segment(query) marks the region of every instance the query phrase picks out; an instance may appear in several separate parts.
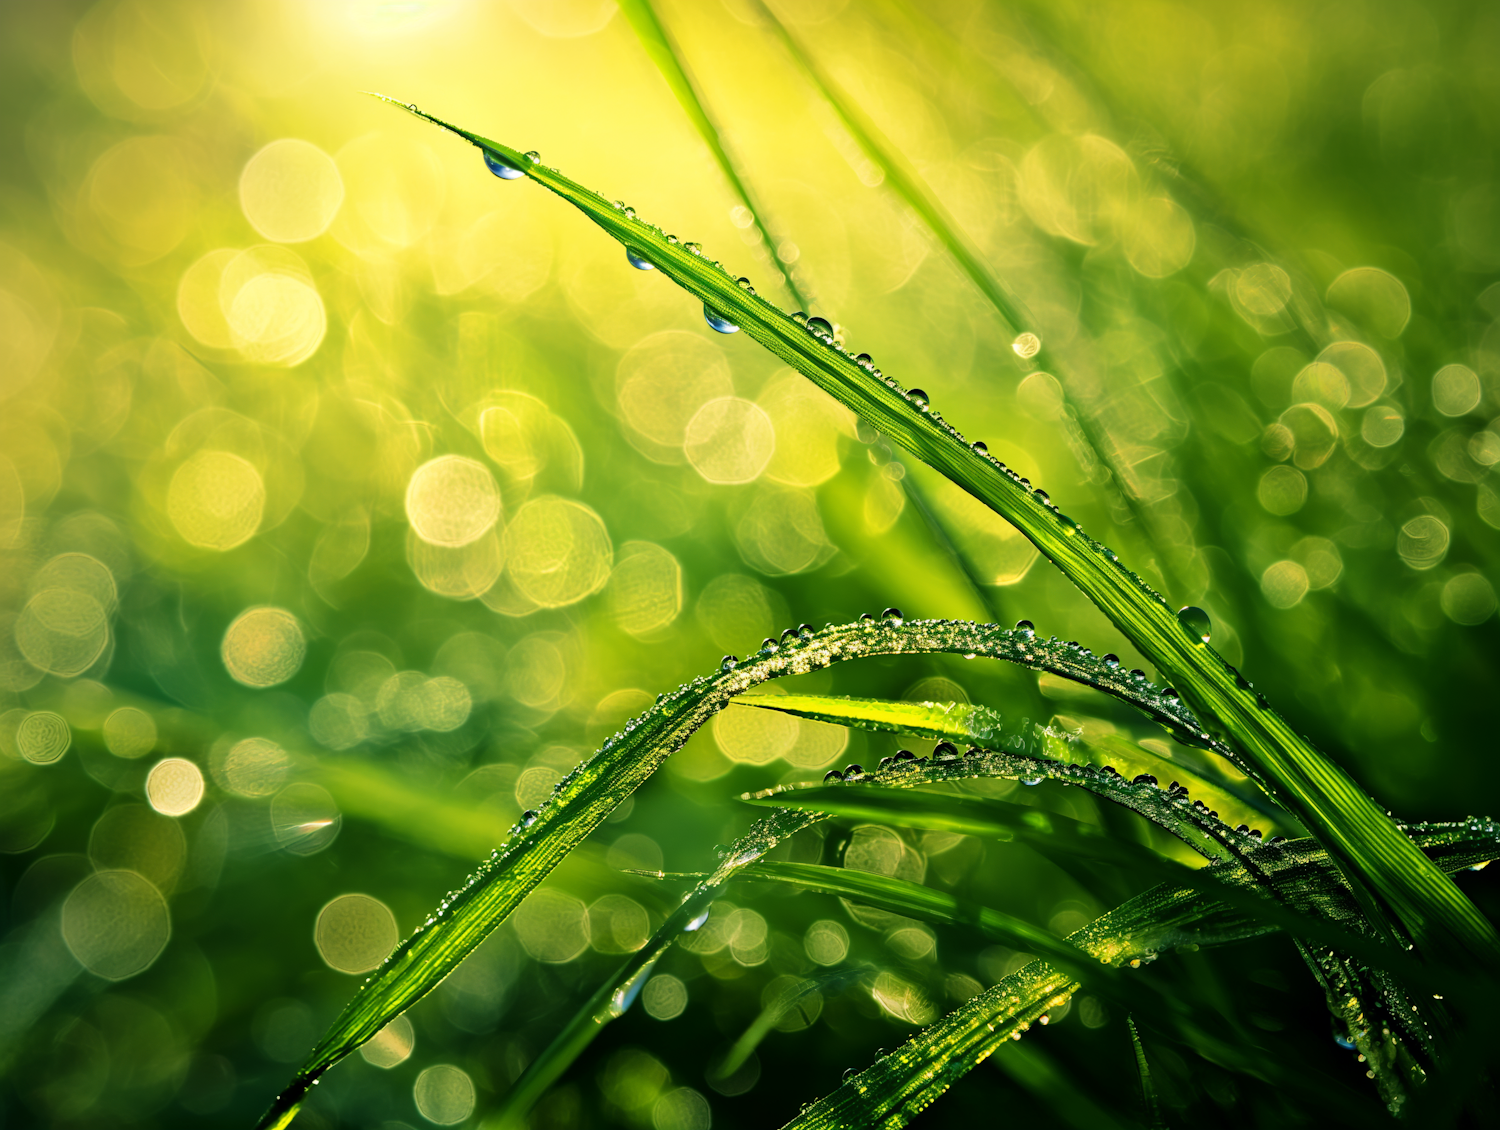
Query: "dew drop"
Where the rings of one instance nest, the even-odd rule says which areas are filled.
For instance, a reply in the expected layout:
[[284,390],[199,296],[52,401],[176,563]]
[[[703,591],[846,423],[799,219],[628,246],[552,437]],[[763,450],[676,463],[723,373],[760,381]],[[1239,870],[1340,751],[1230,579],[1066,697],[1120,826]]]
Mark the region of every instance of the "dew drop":
[[1024,777],[1019,779],[1021,784],[1024,786],[1036,786],[1043,782],[1043,777],[1036,777],[1026,778]]
[[689,242],[682,245],[685,250],[696,256],[701,256],[701,245],[695,242]]
[[1102,660],[1105,666],[1111,669],[1117,669],[1120,665],[1120,661],[1117,655],[1111,653],[1105,655]]
[[952,742],[944,741],[939,743],[934,747],[933,754],[934,758],[938,760],[951,760],[958,757],[958,749]]
[[833,337],[833,325],[827,320],[820,317],[814,317],[806,319],[806,328],[817,337]]
[[740,327],[705,304],[703,310],[705,320],[711,328],[721,333],[728,334],[738,332]]
[[899,749],[894,758],[899,761],[912,761],[916,760],[916,756],[912,751],[905,749]]
[[497,177],[508,180],[517,179],[524,176],[524,172],[487,149],[481,150],[486,167]]
[[632,266],[640,270],[652,270],[656,269],[654,264],[638,251],[628,246],[625,249],[627,259]]
[[864,771],[863,766],[857,763],[853,763],[846,766],[844,773],[845,779],[852,779],[864,776]]
[[825,775],[823,779],[824,783],[842,782],[845,776],[837,769],[831,769]]
[[809,638],[815,634],[815,630],[811,624],[803,623],[797,627],[797,634],[803,638]]
[[1036,356],[1040,351],[1042,343],[1038,335],[1031,332],[1024,332],[1016,337],[1012,345],[1013,350],[1017,356],[1023,359],[1029,359]]
[[666,242],[670,245],[676,246],[680,243],[679,239],[673,234],[668,234],[664,237]]
[[790,316],[793,321],[800,325],[806,326],[808,322],[807,316],[804,312],[799,310],[792,313]]
[[900,609],[895,607],[888,607],[882,612],[881,617],[889,626],[896,627],[900,627],[904,622],[904,617]]
[[929,398],[927,393],[923,390],[919,388],[913,388],[908,391],[907,395],[908,399],[922,408],[927,408],[929,404]]
[[860,353],[855,358],[855,363],[865,370],[874,370],[873,357],[868,353]]
[[989,452],[986,442],[980,441],[974,441],[970,446],[974,452],[982,456],[987,456]]
[[1131,783],[1137,785],[1143,785],[1158,786],[1158,781],[1154,775],[1148,774],[1142,774],[1133,778]]
[[1015,630],[1027,636],[1033,636],[1035,632],[1034,624],[1031,621],[1023,619],[1018,621],[1015,626]]
[[1180,623],[1189,634],[1200,639],[1205,645],[1210,641],[1212,630],[1212,623],[1208,613],[1198,606],[1184,606],[1177,614]]
[[522,812],[519,822],[522,829],[531,827],[535,822],[537,818],[537,812],[530,810]]
[[732,655],[726,655],[721,659],[720,670],[724,672],[728,672],[734,670],[738,665],[738,661],[736,657]]
[[779,650],[779,644],[774,638],[768,637],[763,640],[761,647],[761,652],[773,653]]
[[536,151],[527,151],[524,155],[528,161],[534,164],[540,163],[540,154]]

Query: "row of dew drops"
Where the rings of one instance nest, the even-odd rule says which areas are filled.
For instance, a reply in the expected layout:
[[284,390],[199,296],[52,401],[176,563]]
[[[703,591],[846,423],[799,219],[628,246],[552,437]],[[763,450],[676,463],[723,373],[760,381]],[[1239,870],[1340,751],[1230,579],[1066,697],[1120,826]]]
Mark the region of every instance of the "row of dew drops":
[[[903,389],[895,379],[884,375],[867,352],[850,355],[837,338],[834,325],[826,319],[796,311],[790,317],[823,345],[834,350],[891,388],[951,436],[1031,493],[1032,497],[1055,515],[1067,537],[1081,536],[1080,527],[1053,503],[1045,490],[1036,487],[991,454],[983,441],[968,442],[930,403],[929,395],[921,388]],[[525,176],[525,171],[484,147],[480,147],[486,167],[500,179],[513,180]],[[1028,361],[1038,356],[1043,348],[1040,336],[1028,330],[1016,336],[1011,347],[1018,357]],[[738,332],[740,326],[705,303],[704,316],[708,326],[724,334]],[[639,270],[653,270],[657,268],[644,252],[626,245],[627,262]],[[1083,535],[1095,551],[1123,570],[1115,551]],[[1167,602],[1136,574],[1126,570],[1135,584],[1160,605]],[[618,199],[612,205],[628,219],[637,220],[636,210]],[[679,245],[678,238],[651,224],[650,229],[672,246]],[[757,294],[748,277],[739,277],[736,284],[749,295]],[[701,245],[690,241],[679,246],[693,255],[702,257]],[[1200,608],[1184,609],[1180,616],[1192,613],[1207,623],[1207,616]],[[540,164],[540,155],[535,150],[524,155],[531,164]],[[705,259],[726,275],[721,262]],[[1207,642],[1206,627],[1202,638]]]

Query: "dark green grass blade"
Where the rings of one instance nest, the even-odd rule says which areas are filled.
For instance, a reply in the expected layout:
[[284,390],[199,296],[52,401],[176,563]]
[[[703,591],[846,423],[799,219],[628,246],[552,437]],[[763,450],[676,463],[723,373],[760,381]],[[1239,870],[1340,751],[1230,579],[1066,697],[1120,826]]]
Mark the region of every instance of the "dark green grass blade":
[[1142,1042],[1133,1017],[1127,1015],[1127,1025],[1133,1048],[1136,1065],[1141,1088],[1142,1106],[1146,1125],[1153,1130],[1166,1130],[1166,1124],[1163,1118],[1155,1086]]
[[[952,1012],[812,1106],[788,1124],[786,1130],[831,1130],[848,1126],[898,1128],[934,1102],[964,1074],[1012,1039],[1018,1039],[1050,1008],[1057,1007],[1079,987],[1078,981],[1046,962],[1038,959]],[[1235,923],[1244,924],[1224,904],[1170,884],[1155,888],[1107,913],[1068,937],[1068,942],[1101,962],[1116,967],[1151,958],[1166,945],[1184,944],[1196,934],[1199,944],[1234,940]],[[1464,845],[1444,858],[1449,867],[1472,854],[1495,854],[1500,848],[1496,827],[1488,822],[1469,822],[1430,836],[1433,846],[1454,842],[1448,835],[1461,836]],[[859,873],[844,871],[828,880],[841,894],[858,885],[863,899],[886,898],[894,880],[866,884]],[[1310,843],[1288,846],[1320,861],[1314,867],[1324,891],[1340,886],[1327,855]],[[799,881],[809,865],[760,863],[747,870],[746,878],[787,874],[787,881]],[[1297,1073],[1277,1072],[1278,1085],[1301,1087]],[[910,901],[910,914],[928,900],[923,896]],[[1257,850],[1273,854],[1284,849],[1266,844]],[[798,866],[795,879],[787,868]]]
[[462,137],[566,199],[622,244],[644,252],[661,272],[894,440],[1010,521],[1088,596],[1240,754],[1239,764],[1319,838],[1341,866],[1376,928],[1394,940],[1405,933],[1425,955],[1485,974],[1500,961],[1500,934],[1464,894],[1402,835],[1385,811],[1343,770],[1294,731],[1204,640],[1182,625],[1165,601],[1107,550],[987,453],[975,450],[923,399],[873,376],[828,336],[816,336],[764,299],[743,288],[721,266],[687,245],[670,243],[662,233],[560,173],[507,147],[406,106],[411,112]]
[[764,242],[788,292],[801,309],[810,309],[810,302],[800,289],[791,272],[775,254],[778,243],[765,219],[766,213],[738,172],[734,161],[726,149],[721,132],[710,115],[700,89],[675,41],[664,25],[650,0],[620,0],[619,5],[647,53],[657,67],[692,124],[709,148],[730,186],[753,218],[754,226]]

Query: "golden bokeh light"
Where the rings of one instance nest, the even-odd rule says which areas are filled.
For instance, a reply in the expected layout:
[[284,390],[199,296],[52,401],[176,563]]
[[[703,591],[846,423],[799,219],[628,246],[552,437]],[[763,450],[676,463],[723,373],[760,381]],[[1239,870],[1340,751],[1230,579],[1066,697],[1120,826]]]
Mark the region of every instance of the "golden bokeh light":
[[314,740],[327,749],[342,750],[350,748],[365,740],[370,731],[365,707],[359,698],[347,693],[335,692],[318,699],[310,709],[308,725]]
[[270,806],[271,826],[277,841],[283,849],[295,855],[306,856],[322,851],[334,842],[341,828],[341,816],[337,805],[331,794],[321,786],[311,782],[295,782],[275,793]]
[[1390,339],[1400,336],[1410,320],[1412,309],[1410,296],[1404,284],[1390,273],[1376,267],[1359,267],[1343,272],[1328,287],[1327,302],[1329,306],[1348,315],[1379,336]]
[[201,450],[182,462],[173,474],[167,493],[167,513],[175,529],[190,545],[219,552],[226,552],[248,541],[260,528],[265,511],[266,493],[263,478],[254,465],[238,455],[225,451]]
[[646,1013],[655,1019],[662,1021],[674,1020],[686,1010],[689,998],[687,987],[679,978],[667,973],[661,973],[652,977],[645,985],[641,993],[641,1004]]
[[683,573],[677,559],[667,550],[651,542],[628,542],[621,546],[608,583],[608,597],[611,614],[621,629],[634,636],[645,637],[672,623],[681,612],[684,600]]
[[823,564],[836,552],[826,533],[816,499],[809,491],[762,484],[735,526],[735,539],[742,556],[759,571],[771,576],[801,573]]
[[684,435],[684,452],[690,464],[708,483],[733,484],[750,482],[759,477],[771,458],[777,445],[774,427],[767,413],[752,401],[734,397],[724,397],[706,402],[690,420]]
[[109,641],[109,625],[106,611],[95,598],[87,593],[65,588],[44,588],[29,599],[14,622],[14,639],[22,655],[38,670],[64,678],[76,677],[86,671],[103,653]]
[[1196,230],[1191,215],[1180,205],[1168,197],[1158,196],[1142,200],[1131,213],[1124,236],[1124,251],[1132,267],[1143,276],[1154,279],[1166,278],[1187,266],[1192,259],[1196,246]]
[[383,259],[393,251],[410,246],[430,232],[442,208],[447,183],[444,170],[429,147],[408,131],[372,134],[351,140],[334,157],[347,195],[330,230],[341,243],[361,257]]
[[299,620],[284,609],[268,606],[247,609],[229,625],[221,644],[221,658],[230,676],[243,685],[254,688],[275,686],[292,678],[301,667],[306,651],[306,640]]
[[403,1063],[410,1057],[415,1047],[414,1027],[405,1015],[399,1016],[384,1027],[372,1038],[360,1047],[360,1055],[371,1065],[387,1070]]
[[[1344,376],[1348,385],[1347,407],[1365,408],[1385,393],[1389,379],[1384,361],[1376,351],[1362,342],[1340,341],[1331,344],[1319,353],[1317,361],[1337,368]],[[1344,406],[1325,402],[1331,408]]]
[[241,174],[239,188],[241,206],[249,222],[264,239],[279,243],[306,242],[323,233],[333,220],[344,198],[344,186],[334,160],[314,144],[297,138],[284,138],[267,144],[248,161]]
[[778,630],[771,592],[752,578],[741,574],[723,574],[709,582],[700,593],[695,609],[696,618],[717,648],[737,655],[758,645],[761,639],[774,635]]
[[405,510],[412,529],[418,537],[432,545],[451,548],[465,546],[481,538],[494,527],[501,514],[501,495],[493,475],[484,465],[470,458],[451,454],[438,457],[423,464],[410,476],[405,495]]
[[90,972],[106,980],[121,981],[148,970],[164,950],[172,932],[168,905],[157,888],[136,872],[125,870],[103,870],[86,877],[68,896],[62,907],[61,924],[63,939],[72,955]]
[[375,969],[398,943],[399,935],[395,917],[383,902],[362,893],[350,893],[339,896],[325,904],[318,914],[314,929],[314,942],[321,958],[331,969],[348,974],[363,974]]
[[134,707],[125,706],[113,711],[105,720],[103,726],[103,738],[107,749],[117,757],[133,759],[145,756],[155,748],[158,734],[156,723],[149,713]]
[[1263,573],[1261,579],[1261,589],[1266,600],[1272,607],[1283,610],[1292,608],[1300,603],[1309,590],[1310,584],[1306,569],[1298,562],[1291,560],[1281,560],[1268,567]]
[[220,784],[229,791],[245,797],[262,797],[275,793],[281,786],[290,769],[290,762],[284,750],[276,743],[266,738],[252,737],[234,743],[224,755],[221,766],[215,775]]
[[70,747],[72,739],[71,730],[66,720],[59,714],[49,711],[38,711],[25,714],[16,728],[14,740],[17,750],[25,760],[40,765],[51,764],[60,760]]
[[205,790],[204,778],[197,765],[183,758],[166,758],[153,766],[146,779],[146,795],[153,809],[166,816],[181,817],[196,808],[203,798]]
[[219,304],[231,342],[248,360],[263,364],[292,368],[303,363],[317,351],[327,331],[327,315],[323,300],[303,260],[285,247],[266,245],[243,251],[224,265],[219,284]]
[[414,528],[410,528],[406,540],[407,562],[418,581],[429,591],[449,599],[464,601],[480,597],[495,585],[501,574],[504,562],[502,541],[492,527],[473,541],[454,547],[433,544],[419,536]]
[[797,373],[784,370],[769,381],[756,400],[770,419],[774,429],[775,446],[765,473],[774,481],[797,487],[814,487],[833,477],[840,469],[840,439],[853,436],[852,414],[825,392]]
[[646,909],[633,899],[621,894],[611,893],[596,899],[588,908],[588,920],[592,947],[600,953],[619,954],[635,952],[645,945],[651,935],[651,921]]
[[413,1099],[418,1110],[427,1121],[442,1126],[456,1125],[465,1121],[473,1111],[476,1101],[474,1084],[469,1075],[460,1068],[450,1064],[439,1064],[425,1068],[419,1075],[413,1087]]
[[687,436],[688,425],[707,402],[734,395],[729,367],[721,348],[698,335],[674,330],[649,335],[628,350],[619,362],[616,379],[616,394],[622,419],[629,425],[630,432],[646,441],[645,455],[659,461],[676,461]]
[[771,709],[764,709],[733,702],[729,708],[715,715],[712,724],[713,737],[723,754],[732,761],[760,766],[783,756],[792,749],[798,738],[800,722],[795,716]]
[[556,497],[532,499],[522,507],[505,531],[505,552],[508,575],[518,591],[534,604],[548,609],[574,604],[602,588],[608,581],[613,564],[613,547],[603,520],[592,509],[580,503]]
[[200,195],[182,143],[169,136],[144,136],[124,140],[101,155],[91,168],[85,188],[85,202],[109,242],[109,253],[125,265],[135,266],[153,262],[175,249],[188,234]]
[[1438,370],[1432,378],[1432,399],[1434,406],[1442,415],[1452,417],[1461,416],[1473,411],[1479,406],[1483,393],[1478,375],[1469,367],[1459,364],[1449,364]]
[[537,961],[554,964],[563,964],[573,961],[589,947],[589,928],[587,907],[580,899],[559,890],[545,887],[532,892],[512,915],[515,932],[528,954]]

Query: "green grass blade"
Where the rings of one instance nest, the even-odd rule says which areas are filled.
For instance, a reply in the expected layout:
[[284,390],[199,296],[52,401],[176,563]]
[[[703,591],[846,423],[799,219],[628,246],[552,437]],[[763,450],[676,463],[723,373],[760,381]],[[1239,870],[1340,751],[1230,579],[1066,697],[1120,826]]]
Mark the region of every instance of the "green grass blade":
[[723,140],[723,136],[710,115],[700,89],[672,36],[663,24],[650,0],[620,0],[619,7],[694,127],[707,145],[734,192],[751,215],[753,224],[764,242],[785,286],[800,309],[809,310],[811,304],[796,282],[791,271],[776,255],[777,242],[765,220],[766,213],[739,174]]
[[313,1050],[290,1085],[263,1116],[261,1127],[287,1126],[310,1087],[331,1067],[436,986],[623,800],[700,726],[736,696],[771,678],[802,673],[863,656],[930,653],[1002,655],[1025,650],[1026,633],[981,626],[932,621],[871,620],[800,634],[792,629],[741,663],[730,662],[713,678],[700,678],[661,698],[657,705],[630,723],[562,781],[550,802],[514,828],[505,849],[496,851],[462,887],[448,895],[429,919],[401,944],[369,978]]
[[1127,1025],[1132,1044],[1141,1088],[1142,1104],[1146,1125],[1153,1130],[1167,1130],[1143,1045],[1133,1017],[1127,1015]]
[[1055,563],[1172,683],[1241,754],[1242,765],[1329,848],[1377,929],[1394,939],[1403,933],[1426,955],[1482,972],[1500,962],[1500,934],[1471,901],[1399,831],[1388,815],[1350,776],[1293,729],[1138,576],[986,451],[975,450],[927,401],[862,367],[828,335],[816,335],[738,282],[696,246],[669,242],[661,232],[563,175],[509,147],[454,127],[407,105],[409,111],[460,136],[569,201],[620,243],[644,253],[664,274],[697,298],[724,324],[736,326],[894,440],[1014,524],[1050,560]]
[[649,940],[602,983],[526,1070],[506,1097],[498,1116],[487,1124],[497,1128],[522,1126],[532,1107],[608,1024],[626,1012],[656,963],[681,934],[697,929],[721,889],[783,840],[823,819],[820,813],[782,809],[759,821],[729,848],[719,869],[703,877]]

